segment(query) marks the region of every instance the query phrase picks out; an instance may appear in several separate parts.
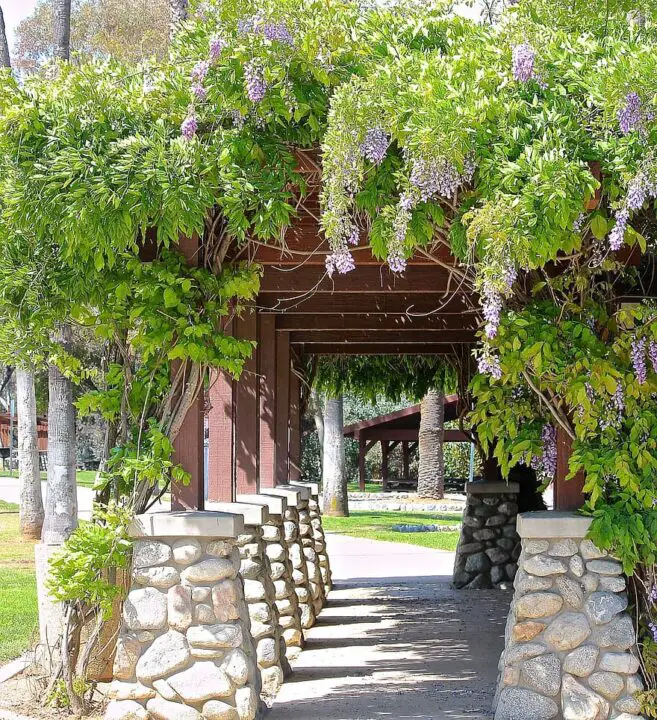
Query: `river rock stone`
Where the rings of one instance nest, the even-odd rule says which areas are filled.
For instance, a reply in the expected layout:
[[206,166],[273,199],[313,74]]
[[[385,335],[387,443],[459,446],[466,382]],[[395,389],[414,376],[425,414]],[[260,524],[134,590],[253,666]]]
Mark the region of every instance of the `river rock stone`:
[[119,700],[146,700],[155,696],[155,689],[146,686],[139,682],[123,682],[115,680],[111,683],[108,693],[108,698]]
[[171,687],[164,679],[160,679],[153,682],[153,687],[157,692],[160,696],[169,701],[180,701],[180,698],[177,694]]
[[516,577],[515,585],[517,593],[521,595],[523,594],[551,589],[553,585],[553,579],[550,577],[539,577],[527,575],[524,571],[520,571]]
[[574,555],[569,562],[569,568],[572,574],[579,578],[583,576],[585,572],[585,565],[583,560],[580,555]]
[[616,560],[593,560],[586,563],[588,572],[596,573],[600,575],[611,576],[617,576],[622,574],[622,566]]
[[524,560],[523,565],[524,570],[530,574],[542,577],[567,573],[567,566],[560,560],[543,555],[534,555]]
[[626,582],[624,577],[620,576],[601,576],[599,579],[599,589],[602,591],[616,592],[614,593],[623,592],[626,588]]
[[167,594],[168,612],[168,621],[170,627],[184,633],[193,621],[192,611],[191,588],[181,585],[177,585],[169,589]]
[[638,658],[629,653],[604,653],[600,662],[600,670],[628,675],[633,675],[639,671],[640,664]]
[[202,603],[206,602],[210,599],[211,593],[211,588],[207,587],[193,586],[192,589],[192,598],[194,602]]
[[524,549],[528,554],[533,555],[539,554],[544,552],[548,550],[549,546],[549,540],[538,540],[534,539],[532,540],[526,540],[523,545]]
[[496,720],[551,720],[558,715],[559,709],[553,699],[544,697],[537,693],[527,689],[508,687],[502,690],[496,712]]
[[601,648],[616,647],[620,649],[627,649],[633,646],[635,641],[635,634],[632,619],[627,615],[614,618],[609,624],[601,626],[596,629],[595,639]]
[[567,576],[559,576],[555,582],[556,587],[568,605],[575,609],[579,609],[582,607],[584,600],[583,590],[580,584]]
[[580,683],[570,675],[564,675],[562,682],[561,697],[562,711],[564,720],[607,720],[609,712],[609,703],[591,690]]
[[628,602],[626,597],[617,594],[606,592],[595,592],[590,595],[586,602],[585,609],[588,617],[594,624],[601,625],[609,622],[616,616],[627,608]]
[[228,654],[221,666],[221,668],[231,679],[236,686],[241,687],[247,682],[251,671],[251,664],[247,656],[241,649],[237,648]]
[[216,700],[207,701],[203,706],[203,710],[202,715],[205,720],[239,720],[239,716],[236,708],[224,702]]
[[172,555],[171,548],[165,543],[154,540],[138,540],[134,545],[132,559],[132,566],[134,569],[159,565],[163,565],[169,561]]
[[593,560],[605,557],[607,553],[601,550],[594,545],[591,540],[585,539],[580,542],[579,551],[585,561]]
[[[214,613],[219,622],[224,622],[239,619],[239,597],[238,588],[235,580],[225,580],[213,586],[212,593],[212,597]],[[247,581],[251,583],[256,581]]]
[[184,569],[181,574],[182,579],[188,582],[196,584],[201,584],[217,582],[224,579],[230,578],[234,578],[235,572],[232,562],[228,559],[224,558],[212,558],[203,560]]
[[619,697],[624,688],[624,681],[618,674],[611,672],[595,672],[588,679],[589,684],[592,689],[609,700],[613,700]]
[[166,595],[158,589],[149,587],[130,590],[124,603],[123,614],[126,625],[133,630],[158,630],[165,627],[167,620],[167,604]]
[[185,566],[195,562],[202,556],[202,547],[199,541],[194,539],[181,539],[174,542],[172,549],[174,559],[178,563]]
[[247,686],[243,688],[238,689],[235,694],[235,704],[240,718],[255,717],[258,705],[258,697],[253,688]]
[[216,623],[217,619],[215,615],[212,607],[204,603],[195,604],[194,611],[194,623],[201,625],[210,625]]
[[539,592],[537,593],[525,595],[517,600],[515,604],[516,617],[521,618],[528,618],[532,619],[546,617],[556,614],[561,608],[563,604],[563,598],[555,593]]
[[578,552],[578,544],[572,539],[568,538],[557,541],[551,544],[548,551],[548,555],[554,557],[570,557],[574,555]]
[[134,581],[142,585],[149,585],[158,588],[167,589],[173,586],[179,582],[180,578],[179,572],[174,568],[170,566],[158,566],[160,567],[142,568],[136,568],[132,576]]
[[223,540],[216,540],[209,542],[206,548],[207,554],[215,556],[224,557],[229,557],[232,553],[233,547],[230,543]]
[[216,625],[198,626],[193,626],[188,629],[187,634],[187,639],[190,645],[197,648],[214,649],[229,648],[233,648],[241,646],[243,641],[242,629],[240,625],[224,624],[214,624]]
[[157,697],[148,701],[146,708],[154,720],[202,720],[201,714],[193,708],[183,704],[168,701],[161,698]]
[[599,654],[599,649],[592,645],[585,645],[574,650],[568,654],[564,660],[563,666],[564,672],[583,678],[592,674],[595,669]]
[[105,720],[148,720],[149,715],[146,709],[134,700],[112,700],[108,705],[105,714]]
[[170,631],[156,638],[151,645],[140,658],[137,664],[136,671],[137,677],[141,682],[150,683],[157,679],[162,678],[186,666],[190,658],[190,652],[188,644],[184,636],[175,630]]
[[487,555],[483,552],[480,552],[473,555],[467,556],[465,568],[466,572],[477,574],[486,572],[490,569],[491,563]]
[[278,661],[279,653],[278,643],[273,638],[262,638],[257,645],[257,657],[258,665],[262,667],[267,667],[272,665]]
[[556,650],[563,651],[571,650],[582,644],[591,635],[591,629],[584,615],[574,612],[564,612],[563,614],[554,619],[544,633],[543,637],[550,647]]
[[116,651],[114,660],[113,671],[114,678],[121,680],[129,680],[133,677],[137,663],[141,653],[141,645],[136,638],[128,636],[121,636],[117,642]]
[[541,633],[547,626],[546,623],[529,621],[513,625],[512,630],[512,637],[515,642],[525,642],[531,640]]
[[634,697],[627,695],[616,700],[615,709],[621,713],[638,714],[641,710],[641,702]]
[[217,697],[226,697],[232,695],[233,687],[226,673],[222,670],[212,661],[198,661],[185,670],[169,677],[167,681],[172,688],[186,703],[199,703]]
[[561,686],[561,663],[559,657],[555,654],[546,654],[524,661],[522,666],[521,681],[526,685],[544,695],[550,696],[554,696],[558,694]]

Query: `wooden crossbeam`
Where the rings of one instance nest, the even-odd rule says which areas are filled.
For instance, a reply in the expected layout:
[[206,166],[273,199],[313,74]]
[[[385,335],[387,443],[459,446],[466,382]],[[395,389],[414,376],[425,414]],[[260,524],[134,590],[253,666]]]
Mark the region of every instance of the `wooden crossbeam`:
[[308,343],[296,345],[298,354],[315,355],[394,355],[398,354],[415,355],[446,355],[454,352],[453,346],[446,344],[430,343],[408,343],[404,344],[395,342],[385,343],[370,343],[366,342],[360,343],[338,343],[334,344],[318,343]]
[[341,343],[359,343],[382,344],[397,343],[401,345],[406,344],[428,343],[439,344],[469,343],[474,341],[475,337],[473,331],[463,330],[424,329],[420,330],[378,330],[374,332],[346,328],[342,330],[309,330],[290,332],[291,342],[295,344],[304,343],[337,345]]
[[276,316],[276,327],[278,331],[313,331],[356,330],[393,330],[401,332],[407,332],[411,330],[451,330],[476,329],[477,325],[475,317],[471,315],[443,315],[411,316],[399,314],[346,315],[336,314],[325,314],[315,315],[290,313]]
[[410,266],[403,275],[394,275],[385,265],[373,266],[362,266],[345,275],[334,274],[330,279],[323,266],[311,266],[305,265],[291,270],[279,270],[274,267],[266,267],[261,282],[260,293],[301,293],[324,292],[337,293],[341,292],[358,293],[386,292],[391,293],[423,293],[470,292],[470,288],[460,285],[457,278],[450,278],[449,271],[439,266]]

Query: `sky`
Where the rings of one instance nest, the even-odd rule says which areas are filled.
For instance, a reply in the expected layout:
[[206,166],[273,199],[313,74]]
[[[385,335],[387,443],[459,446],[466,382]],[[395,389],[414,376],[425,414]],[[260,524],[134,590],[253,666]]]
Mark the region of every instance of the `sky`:
[[15,30],[19,22],[31,14],[38,0],[0,0],[0,5],[3,11],[9,47],[12,53],[15,37]]

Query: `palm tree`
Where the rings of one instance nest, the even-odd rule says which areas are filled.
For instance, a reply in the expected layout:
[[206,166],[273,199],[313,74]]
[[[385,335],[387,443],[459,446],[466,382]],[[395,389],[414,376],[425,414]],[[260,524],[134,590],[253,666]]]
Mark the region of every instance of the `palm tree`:
[[34,374],[28,369],[16,367],[16,384],[18,427],[18,451],[19,473],[22,485],[21,490],[19,516],[19,524],[21,533],[24,537],[34,539],[40,538],[44,521],[44,510],[42,498],[39,462]]
[[70,59],[71,8],[71,0],[53,0],[54,40],[54,53],[55,57],[65,61]]
[[334,516],[349,516],[348,504],[347,481],[345,470],[345,455],[343,429],[343,396],[327,399],[325,404],[324,415],[323,466],[322,468],[324,514]]
[[421,415],[419,437],[418,496],[441,500],[444,496],[444,457],[443,453],[444,433],[444,414],[445,396],[443,388],[429,390],[423,399],[421,405]]
[[7,38],[3,11],[0,5],[0,66],[7,68],[11,68],[11,62]]

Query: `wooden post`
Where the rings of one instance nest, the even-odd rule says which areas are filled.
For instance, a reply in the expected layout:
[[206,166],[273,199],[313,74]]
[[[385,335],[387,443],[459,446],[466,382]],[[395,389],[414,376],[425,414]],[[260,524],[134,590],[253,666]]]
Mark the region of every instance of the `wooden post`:
[[[202,391],[190,407],[184,419],[178,435],[173,443],[174,447],[173,462],[182,466],[185,471],[190,474],[190,483],[187,485],[171,482],[171,510],[186,510],[204,509],[204,400]],[[190,265],[198,265],[198,259],[199,241],[197,236],[180,238],[178,248]]]
[[382,491],[385,492],[387,491],[388,480],[389,464],[388,454],[389,444],[387,440],[381,440],[382,460]]
[[[245,362],[242,374],[235,384],[235,482],[237,494],[257,493],[259,488],[258,448],[259,444],[257,362],[255,351],[251,358]],[[257,315],[254,310],[235,320],[235,336],[242,339],[253,340],[257,338]]]
[[365,490],[365,468],[366,446],[366,442],[365,438],[360,434],[358,438],[359,444],[359,490],[363,493]]
[[289,430],[288,473],[288,481],[299,481],[301,477],[300,463],[301,465],[301,416],[300,412],[301,396],[301,381],[291,365],[290,373],[289,392]]
[[275,486],[277,473],[275,424],[276,412],[276,382],[277,378],[276,369],[276,332],[275,327],[276,317],[272,315],[260,315],[258,321],[258,346],[257,350],[259,393],[259,475],[261,488],[271,488]]
[[235,497],[234,474],[234,404],[233,400],[234,382],[232,378],[224,372],[214,371],[210,378],[209,396],[210,408],[208,415],[208,500],[212,502],[233,501]]
[[276,401],[275,436],[276,440],[275,455],[276,469],[275,484],[282,484],[287,482],[288,474],[289,429],[289,411],[290,353],[289,332],[276,332]]
[[403,478],[405,483],[410,483],[410,457],[409,442],[404,440],[402,445],[403,461]]
[[576,476],[570,480],[565,480],[569,472],[568,464],[572,449],[572,441],[564,430],[557,428],[557,469],[554,484],[554,509],[566,511],[576,510],[582,507],[586,499],[583,490],[585,480],[583,471],[578,472]]

